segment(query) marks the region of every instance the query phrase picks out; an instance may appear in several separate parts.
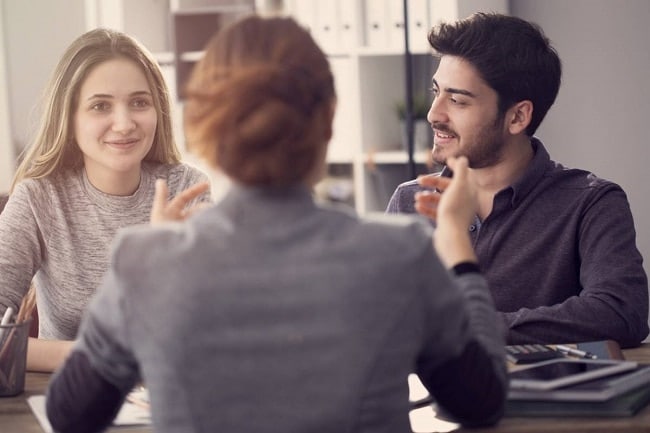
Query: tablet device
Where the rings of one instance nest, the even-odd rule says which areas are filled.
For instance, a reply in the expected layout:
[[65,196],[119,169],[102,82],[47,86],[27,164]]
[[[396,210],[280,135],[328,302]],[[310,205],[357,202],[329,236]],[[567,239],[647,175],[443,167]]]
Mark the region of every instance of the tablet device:
[[637,368],[637,363],[631,361],[563,358],[544,361],[513,371],[509,372],[510,389],[524,389],[544,391],[569,385],[630,370]]
[[640,364],[634,369],[562,387],[541,392],[533,390],[519,389],[510,389],[508,395],[508,400],[548,401],[563,402],[603,402],[619,396],[640,387],[646,388],[650,391],[650,364]]

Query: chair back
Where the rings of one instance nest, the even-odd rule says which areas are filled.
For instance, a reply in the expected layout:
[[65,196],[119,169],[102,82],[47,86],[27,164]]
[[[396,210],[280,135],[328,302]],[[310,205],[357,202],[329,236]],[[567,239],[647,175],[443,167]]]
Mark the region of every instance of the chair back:
[[[34,308],[32,315],[32,321],[30,325],[30,329],[29,336],[37,338],[38,336],[38,330],[39,326],[38,319],[38,313],[37,308]],[[8,200],[9,195],[6,193],[0,193],[0,213],[2,212]]]

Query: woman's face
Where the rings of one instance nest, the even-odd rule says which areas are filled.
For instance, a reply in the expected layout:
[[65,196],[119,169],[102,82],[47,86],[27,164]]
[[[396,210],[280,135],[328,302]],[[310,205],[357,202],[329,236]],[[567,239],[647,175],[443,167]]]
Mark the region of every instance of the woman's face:
[[132,185],[135,181],[135,188],[139,182],[141,162],[152,147],[157,124],[157,113],[154,105],[153,96],[145,75],[136,63],[125,58],[114,58],[94,67],[81,85],[74,120],[74,136],[83,156],[86,172],[91,182],[96,187],[107,192],[115,188],[110,185],[117,181]]

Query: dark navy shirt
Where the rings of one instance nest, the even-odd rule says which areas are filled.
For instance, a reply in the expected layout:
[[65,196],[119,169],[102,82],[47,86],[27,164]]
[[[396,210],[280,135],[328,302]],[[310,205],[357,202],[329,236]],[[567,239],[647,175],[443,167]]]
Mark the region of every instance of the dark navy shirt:
[[[626,195],[620,186],[586,171],[567,168],[551,160],[541,141],[533,137],[534,158],[521,180],[495,194],[492,213],[483,221],[476,220],[469,228],[474,247],[494,298],[496,306],[509,329],[508,344],[537,342],[552,343],[613,339],[624,347],[637,346],[648,334],[648,281],[642,265],[643,259],[636,246],[634,222]],[[421,189],[414,180],[399,185],[388,204],[387,213],[414,213],[414,194]]]

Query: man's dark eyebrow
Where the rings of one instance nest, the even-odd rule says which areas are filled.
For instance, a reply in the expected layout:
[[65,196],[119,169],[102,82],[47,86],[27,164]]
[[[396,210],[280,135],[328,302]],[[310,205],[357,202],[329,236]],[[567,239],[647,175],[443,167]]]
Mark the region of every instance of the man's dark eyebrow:
[[[445,92],[453,94],[459,94],[472,98],[476,98],[475,94],[469,91],[462,89],[461,89],[449,88],[449,87],[444,89]],[[432,85],[437,88],[439,88],[439,86],[436,80],[432,78]]]

